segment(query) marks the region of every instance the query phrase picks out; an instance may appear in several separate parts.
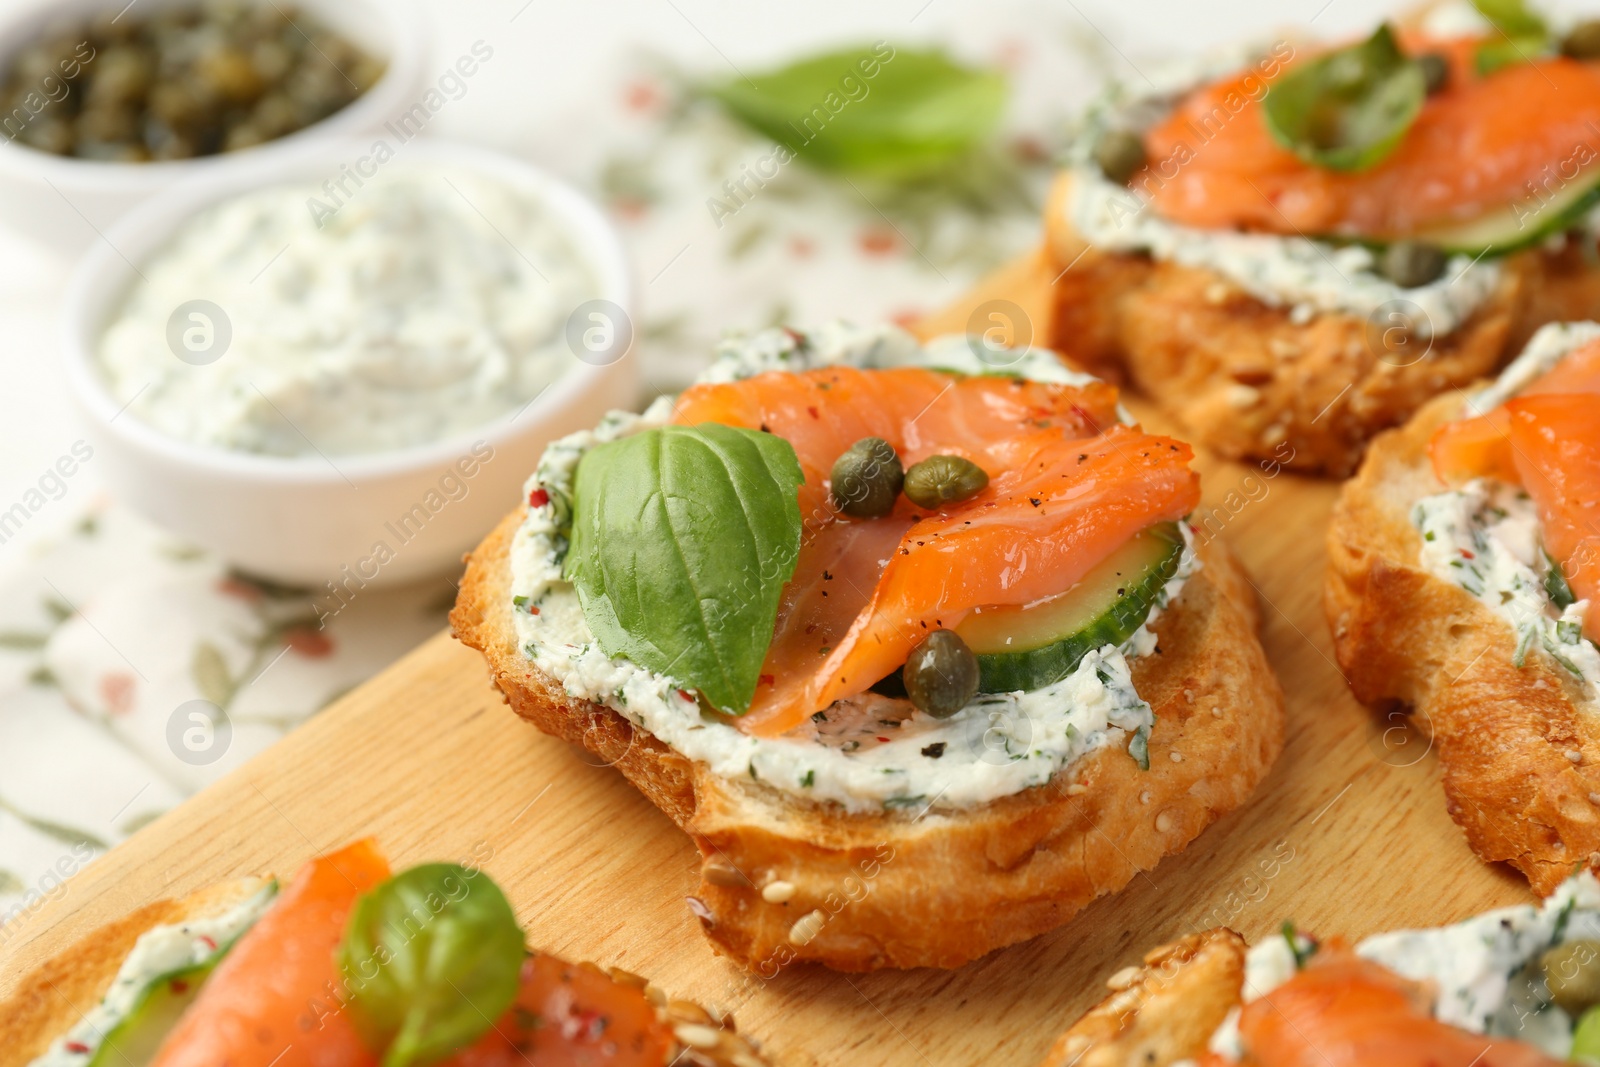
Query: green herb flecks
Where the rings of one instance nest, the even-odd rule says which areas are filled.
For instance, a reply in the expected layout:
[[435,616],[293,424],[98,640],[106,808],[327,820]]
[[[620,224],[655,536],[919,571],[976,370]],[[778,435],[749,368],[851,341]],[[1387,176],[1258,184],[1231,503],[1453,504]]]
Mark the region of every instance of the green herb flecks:
[[1419,114],[1426,95],[1426,75],[1420,64],[1402,54],[1391,27],[1386,22],[1367,40],[1297,65],[1271,86],[1264,100],[1263,113],[1272,136],[1302,159],[1317,166],[1340,171],[1360,171],[1378,164],[1396,148]]
[[934,170],[967,152],[994,132],[1006,98],[1006,83],[998,73],[963,67],[941,51],[911,51],[880,42],[873,46],[828,53],[746,78],[735,78],[712,88],[710,93],[734,116],[819,168],[902,179]]
[[753,699],[765,653],[773,637],[781,589],[794,572],[802,534],[797,492],[804,478],[792,445],[775,435],[707,423],[697,427],[670,426],[652,429],[597,446],[585,455],[576,472],[571,546],[565,562],[566,575],[576,586],[585,618],[604,651],[674,679],[726,714],[743,714]]

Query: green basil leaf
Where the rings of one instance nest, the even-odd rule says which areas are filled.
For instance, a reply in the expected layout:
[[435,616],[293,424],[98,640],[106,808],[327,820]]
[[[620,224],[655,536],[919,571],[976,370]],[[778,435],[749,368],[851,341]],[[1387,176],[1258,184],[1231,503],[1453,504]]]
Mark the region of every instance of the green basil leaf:
[[584,615],[604,651],[670,677],[698,691],[715,707],[732,715],[745,712],[753,698],[764,656],[773,636],[782,585],[794,574],[802,530],[797,494],[804,477],[792,445],[775,435],[709,423],[694,427],[672,426],[648,430],[595,447],[581,459],[574,482],[574,517],[565,573],[577,588]]
[[910,177],[935,169],[966,152],[994,131],[1006,101],[1006,84],[1001,74],[963,67],[942,52],[896,49],[880,41],[876,46],[837,51],[712,87],[710,93],[735,117],[817,167],[896,179]]
[[426,864],[406,870],[359,897],[352,911],[339,952],[340,969],[348,990],[356,1024],[373,1051],[382,1051],[382,1067],[418,1067],[444,1058],[480,1038],[513,1003],[518,992],[525,950],[523,934],[503,893],[487,875],[452,864]]
[[1485,77],[1503,68],[1530,61],[1547,53],[1550,45],[1548,38],[1541,36],[1520,36],[1487,42],[1479,46],[1474,55],[1474,65],[1479,77]]
[[1420,65],[1403,55],[1387,22],[1365,41],[1299,64],[1270,86],[1262,107],[1269,130],[1280,143],[1311,164],[1339,171],[1359,171],[1378,164],[1396,148],[1420,112],[1426,95],[1426,79]]
[[1527,7],[1523,0],[1472,0],[1474,8],[1498,30],[1508,38],[1529,37],[1544,38],[1548,36],[1548,26],[1542,18]]

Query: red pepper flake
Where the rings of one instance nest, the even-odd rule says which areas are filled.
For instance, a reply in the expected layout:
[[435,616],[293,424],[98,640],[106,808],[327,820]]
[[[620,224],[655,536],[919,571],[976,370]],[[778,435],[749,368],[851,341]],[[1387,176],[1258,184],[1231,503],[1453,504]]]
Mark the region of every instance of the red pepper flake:
[[1475,559],[1475,555],[1471,550],[1461,549],[1460,552],[1463,557],[1467,559]]
[[763,685],[775,685],[775,676],[771,674],[760,674],[758,680],[758,684]]
[[813,419],[820,419],[820,415],[816,406],[808,406],[806,410]]
[[208,949],[215,951],[218,946],[214,939],[207,935],[201,935],[198,940],[205,944]]
[[67,1041],[65,1045],[66,1050],[75,1054],[86,1054],[91,1051],[88,1045],[75,1041]]
[[189,988],[189,983],[181,979],[173,979],[169,984],[170,989],[175,993],[180,995],[186,993]]
[[532,615],[536,616],[540,615],[540,608],[537,606],[531,606],[526,610]]
[[862,251],[870,255],[886,255],[895,250],[898,244],[895,233],[887,228],[877,227],[871,227],[861,233],[858,237],[858,244]]
[[529,495],[528,501],[530,508],[537,508],[545,506],[549,500],[549,494],[547,490],[543,488],[538,488],[531,491]]
[[783,333],[796,345],[803,345],[806,339],[803,334],[787,326],[781,328]]
[[695,697],[691,692],[682,688],[677,689],[677,693],[682,700],[689,702],[695,702]]
[[881,736],[877,736],[876,740],[880,742],[887,743],[891,740],[887,737]]

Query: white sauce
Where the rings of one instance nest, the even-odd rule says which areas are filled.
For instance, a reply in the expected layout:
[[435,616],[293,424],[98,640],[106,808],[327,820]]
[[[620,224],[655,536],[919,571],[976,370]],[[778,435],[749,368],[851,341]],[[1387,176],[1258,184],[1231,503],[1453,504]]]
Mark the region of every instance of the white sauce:
[[[433,442],[514,412],[574,363],[564,338],[565,321],[578,304],[598,294],[595,276],[572,237],[534,196],[476,174],[441,167],[395,165],[370,181],[319,227],[307,199],[324,195],[320,187],[289,185],[251,192],[202,211],[147,264],[103,336],[97,356],[112,393],[134,415],[171,437],[221,449],[286,456],[371,453]],[[169,348],[168,323],[181,304],[204,299],[219,307],[231,328],[231,342],[213,362],[193,366]],[[202,358],[223,334],[217,323],[207,343],[203,323],[181,315],[180,328],[196,330],[180,349]]]
[[[1519,905],[1491,911],[1448,927],[1392,932],[1370,937],[1356,946],[1356,953],[1411,980],[1428,984],[1438,991],[1433,1014],[1441,1021],[1468,1031],[1529,1042],[1555,1057],[1566,1058],[1571,1048],[1573,1020],[1552,1003],[1536,964],[1546,949],[1573,941],[1600,939],[1600,883],[1586,870],[1563,883],[1541,906]],[[1275,935],[1248,949],[1245,1003],[1274,990],[1296,972],[1295,960],[1284,937]],[[1236,1061],[1241,1059],[1236,1008],[1213,1036],[1210,1048]]]
[[[1514,662],[1521,666],[1530,653],[1548,656],[1580,681],[1591,702],[1600,696],[1600,649],[1581,635],[1588,600],[1558,609],[1544,586],[1549,564],[1543,549],[1536,505],[1522,488],[1491,479],[1475,479],[1461,487],[1422,498],[1413,509],[1412,520],[1422,536],[1420,563],[1431,574],[1460,587],[1502,617],[1518,636]],[[1552,324],[1541,329],[1495,384],[1468,400],[1468,414],[1486,414],[1555,365],[1563,356],[1600,335],[1600,325],[1593,323]]]
[[1416,288],[1403,288],[1376,273],[1375,255],[1365,247],[1268,234],[1197,229],[1161,219],[1142,191],[1110,182],[1090,157],[1101,132],[1111,128],[1145,129],[1165,115],[1182,95],[1202,84],[1248,67],[1270,51],[1266,48],[1231,49],[1200,61],[1192,60],[1151,76],[1154,85],[1112,87],[1088,112],[1068,154],[1072,185],[1065,209],[1071,226],[1090,245],[1110,253],[1147,253],[1157,259],[1215,271],[1269,307],[1290,307],[1296,322],[1306,322],[1318,312],[1336,312],[1365,318],[1393,301],[1404,300],[1403,322],[1418,337],[1443,336],[1460,326],[1496,289],[1502,276],[1497,262],[1453,256],[1438,280]]
[[[1120,648],[1109,645],[1088,655],[1072,675],[1051,686],[1025,693],[983,695],[950,719],[937,720],[912,709],[910,703],[867,693],[830,708],[827,723],[812,722],[776,739],[754,737],[701,715],[696,702],[679,694],[680,683],[625,660],[613,660],[600,649],[584,619],[576,592],[562,577],[567,502],[577,461],[593,445],[668,421],[671,405],[663,398],[642,415],[613,412],[598,427],[552,443],[527,485],[550,492],[551,504],[530,509],[512,544],[512,594],[540,614],[513,607],[520,645],[531,659],[575,697],[595,701],[616,711],[690,759],[706,762],[721,777],[758,779],[796,797],[838,803],[855,812],[880,808],[961,809],[1040,785],[1080,758],[1109,745],[1138,748],[1154,724],[1153,711],[1132,686],[1128,659],[1153,651],[1155,640],[1149,626],[1198,566],[1191,541],[1145,626]],[[726,342],[702,381],[731,381],[773,369],[799,370],[837,363],[866,367],[924,365],[975,373],[986,369],[962,338],[946,338],[922,349],[911,336],[890,327],[864,331],[839,323],[815,332],[803,348],[788,331],[768,330],[742,341]],[[1007,369],[1035,379],[1075,384],[1092,379],[1066,369],[1050,352],[1029,353]],[[853,730],[833,725],[839,720],[863,722]]]
[[135,1008],[154,980],[175,970],[203,963],[216,955],[256,922],[276,897],[277,884],[270,881],[257,892],[221,914],[179,924],[157,925],[140,935],[99,1005],[89,1011],[69,1032],[55,1040],[46,1052],[32,1061],[29,1067],[82,1067],[90,1061],[106,1036]]

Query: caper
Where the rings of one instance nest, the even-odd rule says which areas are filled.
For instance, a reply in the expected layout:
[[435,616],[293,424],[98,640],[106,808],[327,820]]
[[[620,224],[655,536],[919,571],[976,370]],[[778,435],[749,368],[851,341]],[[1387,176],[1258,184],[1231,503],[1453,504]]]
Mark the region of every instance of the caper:
[[1447,57],[1441,53],[1431,52],[1419,55],[1414,59],[1424,74],[1426,94],[1432,95],[1444,89],[1448,83],[1450,74],[1450,66]]
[[1379,269],[1383,275],[1404,288],[1415,288],[1433,281],[1443,273],[1447,259],[1445,252],[1437,246],[1423,242],[1402,240],[1389,245],[1381,257]]
[[1600,59],[1600,20],[1586,20],[1577,24],[1562,40],[1560,48],[1562,54],[1574,59],[1585,60]]
[[893,447],[882,438],[868,437],[857,441],[835,461],[831,473],[831,495],[836,508],[848,515],[860,518],[884,517],[893,510],[905,478],[901,462]]
[[1137,133],[1126,130],[1109,130],[1100,138],[1094,150],[1094,158],[1107,178],[1118,184],[1124,184],[1146,164],[1146,154],[1142,140]]
[[988,484],[988,475],[974,463],[962,457],[951,455],[934,455],[912,466],[905,474],[904,485],[905,495],[920,507],[933,510],[945,504],[965,500],[982,491]]
[[1540,965],[1553,1001],[1575,1019],[1591,1007],[1600,1003],[1600,941],[1576,940],[1552,947],[1541,956]]
[[932,632],[910,652],[902,672],[906,692],[913,705],[930,716],[941,719],[948,718],[966,706],[977,693],[980,673],[977,658],[961,637],[951,630],[939,629]]

